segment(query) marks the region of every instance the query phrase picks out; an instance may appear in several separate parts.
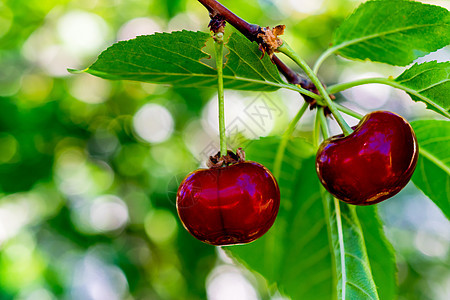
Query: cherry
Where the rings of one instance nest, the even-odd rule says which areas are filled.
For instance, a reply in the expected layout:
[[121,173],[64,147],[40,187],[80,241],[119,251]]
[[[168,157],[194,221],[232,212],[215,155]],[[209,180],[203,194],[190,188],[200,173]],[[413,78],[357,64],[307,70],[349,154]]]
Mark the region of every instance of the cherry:
[[398,193],[409,181],[417,164],[418,154],[418,146],[415,134],[409,123],[402,117],[394,113],[386,111],[378,111],[367,114],[354,128],[354,132],[345,137],[342,135],[334,136],[322,142],[318,150],[316,158],[316,169],[320,180],[326,189],[337,198],[348,203],[358,205],[368,205],[377,203],[389,198]]
[[247,161],[248,162],[239,162],[228,166],[197,170],[187,175],[179,187],[177,194],[177,210],[184,227],[196,238],[206,243],[218,246],[248,243],[257,239],[267,232],[273,224],[278,212],[280,200],[280,195],[277,182],[269,170],[259,163]]

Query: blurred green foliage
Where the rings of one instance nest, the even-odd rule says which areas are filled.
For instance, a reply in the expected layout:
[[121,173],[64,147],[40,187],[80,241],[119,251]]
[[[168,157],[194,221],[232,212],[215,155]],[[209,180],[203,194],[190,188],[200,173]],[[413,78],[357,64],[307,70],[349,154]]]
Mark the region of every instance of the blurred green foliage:
[[[194,131],[205,121],[203,109],[214,94],[214,90],[183,89],[131,82],[109,82],[87,75],[69,75],[65,68],[82,68],[92,63],[100,52],[115,41],[136,33],[142,34],[185,29],[206,31],[209,20],[205,9],[195,0],[113,0],[1,0],[0,5],[0,299],[205,299],[207,276],[216,265],[226,264],[214,248],[197,241],[184,230],[176,215],[175,196],[177,186],[184,175],[198,167],[199,149]],[[350,0],[326,1],[315,11],[301,12],[294,1],[259,0],[251,1],[226,0],[222,2],[250,22],[265,25],[287,24],[286,40],[311,62],[327,47],[334,29],[359,2]],[[434,287],[430,273],[448,276],[448,272],[439,268],[441,260],[421,255],[410,242],[410,248],[400,249],[401,299],[433,299],[432,293],[426,293]],[[155,103],[169,112],[174,126],[165,138],[150,141],[136,130],[136,115],[146,103]],[[323,74],[324,79],[335,82],[340,70],[336,61],[330,60],[328,73]],[[268,297],[263,287],[259,294],[264,298]]]

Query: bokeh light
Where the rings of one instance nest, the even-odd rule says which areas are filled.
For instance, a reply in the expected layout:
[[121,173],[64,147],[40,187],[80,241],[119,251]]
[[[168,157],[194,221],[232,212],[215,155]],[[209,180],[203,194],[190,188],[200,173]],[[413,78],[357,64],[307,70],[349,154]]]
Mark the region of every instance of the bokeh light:
[[80,258],[78,262],[76,263],[72,281],[71,297],[75,299],[83,299],[102,300],[106,299],[117,300],[123,299],[128,294],[128,284],[125,276],[121,270],[115,266],[107,264],[93,254],[89,254],[84,257]]
[[107,100],[110,94],[111,88],[109,82],[106,81],[100,78],[94,77],[86,74],[82,74],[82,75],[74,77],[69,88],[69,92],[76,98],[81,101],[92,104],[96,104],[101,103]]
[[301,13],[308,14],[316,14],[321,13],[324,2],[324,0],[311,1],[305,0],[288,0],[291,5],[292,9]]
[[4,36],[9,30],[12,24],[13,14],[12,12],[6,4],[2,2],[1,4],[0,2],[0,37]]
[[[378,84],[368,84],[361,86],[355,87],[345,91],[344,90],[342,94],[351,101],[358,104],[361,107],[363,107],[369,110],[376,110],[384,106],[389,98],[393,89],[389,86]],[[382,74],[372,72],[368,73],[354,73],[349,70],[348,71],[344,71],[340,77],[340,82],[349,82],[361,79],[368,78],[374,78],[383,77]]]
[[101,49],[109,35],[109,29],[107,23],[99,16],[89,12],[78,10],[74,10],[66,13],[58,20],[57,30],[58,36],[61,40],[64,46],[72,53],[78,53],[78,55],[83,55],[94,54]]
[[94,200],[90,208],[90,213],[89,215],[91,224],[94,229],[100,232],[106,232],[116,230],[124,227],[128,220],[128,209],[125,203],[119,198],[113,195],[106,195],[98,197]]
[[8,163],[9,162],[13,159],[17,152],[18,144],[17,140],[13,135],[6,133],[0,133],[0,153],[2,154],[0,157],[0,164]]
[[164,107],[158,104],[153,103],[144,105],[135,115],[133,121],[134,128],[138,136],[144,140],[150,143],[160,143],[168,139],[171,135],[173,131],[174,127],[174,121],[169,111]]
[[259,298],[255,290],[248,280],[234,267],[227,265],[222,265],[213,270],[209,278],[207,287],[208,295],[208,299],[213,300],[225,300],[229,299],[244,300],[256,300]]
[[129,40],[141,35],[148,35],[152,34],[156,32],[161,32],[161,28],[159,24],[154,20],[150,18],[137,18],[127,22],[121,27],[118,33],[118,40]]
[[172,213],[166,210],[160,210],[162,209],[150,212],[145,221],[145,229],[150,239],[156,243],[166,243],[175,237],[177,229],[177,224],[175,218]]

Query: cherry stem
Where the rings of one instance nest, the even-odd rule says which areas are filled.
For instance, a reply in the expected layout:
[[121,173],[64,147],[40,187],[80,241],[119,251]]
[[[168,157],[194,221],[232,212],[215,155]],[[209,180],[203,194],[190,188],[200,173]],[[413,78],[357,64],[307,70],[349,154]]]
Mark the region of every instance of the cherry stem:
[[342,130],[345,136],[350,135],[353,131],[349,125],[345,121],[332,101],[327,91],[318,78],[305,61],[285,42],[276,50],[286,55],[291,59],[298,65],[300,66],[316,87],[319,92],[325,101],[326,104],[335,118]]
[[293,118],[285,132],[283,134],[279,145],[277,151],[275,158],[273,172],[273,174],[275,178],[279,178],[280,173],[281,171],[281,167],[285,151],[286,148],[289,140],[293,133],[297,124],[301,118],[303,116],[309,105],[309,103],[305,102],[300,109],[294,118]]
[[322,53],[316,61],[316,62],[313,68],[313,72],[316,74],[317,74],[321,65],[326,59],[327,58],[337,50],[335,47],[333,47],[326,50],[326,51]]
[[318,109],[318,112],[317,112],[320,125],[321,133],[322,131],[322,136],[324,140],[328,138],[329,138],[329,134],[327,120],[324,113],[323,109],[322,107]]
[[375,83],[379,84],[383,84],[391,86],[398,88],[404,89],[406,87],[403,87],[393,80],[387,78],[383,78],[379,77],[381,78],[369,78],[361,79],[349,82],[341,83],[333,85],[328,87],[327,90],[330,93],[335,93],[340,92],[347,89],[361,85],[367,84],[371,84]]
[[342,112],[359,120],[361,120],[364,116],[361,114],[348,108],[341,105],[337,103],[334,103],[334,104],[338,110]]
[[315,118],[314,131],[314,145],[316,149],[318,148],[321,142],[320,137],[322,132],[322,136],[323,140],[327,139],[329,136],[327,120],[324,112],[324,108],[322,107],[318,107]]
[[327,120],[324,112],[324,108],[322,107],[318,107],[315,118],[314,131],[314,145],[316,149],[318,148],[321,142],[320,137],[320,133],[322,133],[322,136],[324,140],[328,138],[329,137]]
[[321,108],[323,112],[323,110],[322,107],[318,107],[317,112],[316,110],[314,125],[313,136],[313,140],[314,148],[317,150],[320,144],[320,131],[321,127],[320,122],[319,115]]
[[214,34],[215,53],[216,61],[216,65],[218,77],[218,99],[219,121],[220,143],[220,150],[221,156],[227,156],[227,146],[226,139],[225,122],[224,99],[223,72],[223,32],[219,32]]
[[[402,90],[428,104],[430,100],[425,96],[418,91],[404,86],[396,81],[391,77],[387,78],[370,78],[362,79],[350,82],[342,83],[331,86],[327,89],[329,93],[335,93],[357,86],[367,84],[382,84],[386,85]],[[450,118],[450,113],[445,108],[441,107],[433,106],[443,115]]]

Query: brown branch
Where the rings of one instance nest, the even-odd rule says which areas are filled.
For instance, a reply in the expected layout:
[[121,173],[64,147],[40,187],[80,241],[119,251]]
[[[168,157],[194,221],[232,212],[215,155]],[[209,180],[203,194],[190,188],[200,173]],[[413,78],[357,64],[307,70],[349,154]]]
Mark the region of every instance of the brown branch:
[[272,58],[272,60],[276,65],[278,69],[283,75],[287,80],[290,83],[297,85],[299,85],[306,89],[310,90],[310,88],[314,86],[314,84],[304,77],[299,74],[289,67],[284,63],[276,56],[274,55]]
[[[248,39],[253,42],[256,41],[261,45],[263,42],[259,36],[263,32],[261,26],[254,24],[250,24],[236,15],[216,0],[198,0],[202,5],[206,7],[209,12],[212,19],[217,17],[218,15],[234,27]],[[274,54],[271,58],[274,63],[289,83],[298,85],[307,90],[318,93],[316,87],[311,81],[293,70],[285,64]],[[315,103],[315,100],[305,95],[304,96],[305,100],[310,103]]]
[[242,19],[233,13],[220,3],[214,0],[198,0],[201,4],[207,8],[209,12],[211,17],[215,17],[217,15],[221,15],[225,20],[239,31],[251,41],[257,41],[257,34],[261,33],[259,25],[251,24]]

